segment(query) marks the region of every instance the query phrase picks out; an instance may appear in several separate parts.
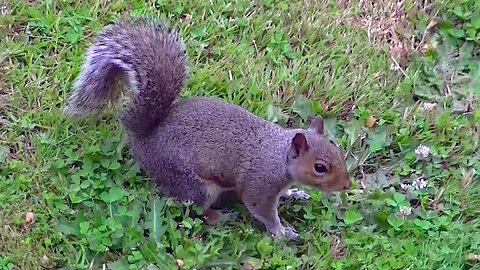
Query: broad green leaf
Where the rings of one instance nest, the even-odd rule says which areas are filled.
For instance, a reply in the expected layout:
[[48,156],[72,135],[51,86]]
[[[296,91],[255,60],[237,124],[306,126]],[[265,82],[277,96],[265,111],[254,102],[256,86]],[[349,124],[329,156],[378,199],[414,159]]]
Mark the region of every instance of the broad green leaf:
[[91,185],[91,181],[90,180],[86,180],[82,182],[80,186],[81,189],[85,189],[89,187]]
[[89,223],[86,221],[82,222],[79,225],[80,230],[78,231],[82,234],[87,234],[89,230]]
[[438,23],[438,27],[442,29],[452,29],[454,26],[455,25],[451,22],[446,20],[443,20]]
[[130,263],[134,263],[139,261],[143,259],[143,256],[141,252],[139,251],[132,251],[132,254],[127,258]]
[[357,211],[352,209],[346,211],[344,221],[346,225],[350,225],[360,221],[363,220],[363,216]]
[[91,160],[87,158],[84,158],[83,161],[82,169],[81,169],[83,177],[89,174],[92,171],[93,165]]
[[419,227],[425,230],[427,230],[431,227],[431,223],[430,222],[426,220],[422,220],[417,218],[417,219],[414,220],[414,224]]
[[125,258],[122,258],[108,266],[108,269],[113,270],[128,270],[130,266],[128,262]]
[[401,194],[397,192],[393,194],[393,197],[396,203],[399,204],[400,204],[405,201],[405,199],[404,195]]
[[396,229],[394,230],[400,230],[400,227],[404,224],[404,220],[402,219],[398,219],[393,217],[389,217],[387,220],[390,225],[394,228]]
[[379,224],[383,225],[387,225],[388,221],[387,223],[388,215],[383,212],[377,211],[375,214],[375,219]]
[[312,107],[312,102],[301,95],[295,98],[292,108],[293,112],[294,112],[299,115],[302,119],[306,121],[308,118],[315,115],[315,113]]
[[465,30],[456,28],[452,28],[447,30],[449,34],[456,38],[463,38],[465,35]]
[[145,259],[150,262],[154,262],[158,260],[157,255],[157,244],[155,241],[151,240],[149,241],[145,241],[140,245],[139,249]]
[[268,255],[272,252],[272,239],[269,237],[265,237],[259,241],[256,246],[256,247],[262,258],[266,257]]
[[207,34],[206,30],[202,27],[199,27],[195,29],[190,32],[191,36],[194,38],[203,37],[207,35]]
[[112,203],[113,202],[120,200],[129,193],[126,192],[126,191],[115,186],[109,190],[110,199]]
[[107,168],[109,168],[110,164],[110,160],[108,159],[102,159],[100,162],[102,166],[102,167]]
[[472,18],[471,23],[473,28],[478,29],[480,29],[480,15],[476,15],[478,16]]
[[335,140],[337,137],[338,132],[337,123],[337,118],[329,117],[331,118],[325,118],[324,121],[325,136],[329,139]]
[[403,248],[404,248],[406,252],[411,253],[415,253],[416,248],[413,242],[409,240],[406,240],[408,241],[403,244]]
[[161,243],[161,238],[166,230],[165,217],[164,216],[165,201],[158,198],[155,198],[152,202],[151,206],[151,210],[148,214],[146,220],[146,226],[150,231],[150,235],[157,243]]
[[368,140],[370,148],[371,153],[379,151],[383,149],[383,147],[387,145],[387,136],[389,133],[387,129],[385,128],[378,128],[374,131],[368,133]]
[[67,221],[64,217],[61,217],[57,226],[56,225],[56,230],[57,230],[65,234],[66,235],[72,235],[79,236],[80,233],[78,224],[75,221],[71,222]]
[[121,199],[128,194],[126,191],[115,186],[111,188],[107,194],[107,192],[103,192],[100,194],[100,198],[105,202],[108,203],[112,203]]
[[116,170],[120,168],[121,167],[120,163],[116,162],[118,161],[114,161],[110,163],[109,168],[111,170]]
[[348,136],[349,140],[349,146],[353,145],[356,141],[358,138],[358,132],[360,131],[362,124],[359,122],[361,121],[355,120],[355,119],[349,122],[348,122],[345,128],[345,132]]
[[454,7],[453,11],[455,14],[456,15],[460,18],[464,18],[464,14],[463,10],[461,6],[458,5]]
[[131,217],[130,227],[132,227],[132,228],[136,226],[140,218],[140,215],[142,211],[142,204],[139,200],[135,200],[135,201],[131,210],[126,213],[127,216]]
[[385,198],[385,203],[388,205],[396,207],[394,206],[398,206],[398,204],[393,200],[389,198],[387,198],[386,200]]

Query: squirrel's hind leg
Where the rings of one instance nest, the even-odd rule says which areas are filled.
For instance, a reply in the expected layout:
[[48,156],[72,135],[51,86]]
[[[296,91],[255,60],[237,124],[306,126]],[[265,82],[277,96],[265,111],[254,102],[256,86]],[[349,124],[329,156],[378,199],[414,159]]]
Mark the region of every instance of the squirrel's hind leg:
[[207,181],[192,171],[185,167],[181,167],[181,166],[173,168],[165,166],[158,172],[156,179],[157,185],[169,196],[183,202],[192,202],[205,210],[206,212],[217,199],[222,192],[222,188],[216,184],[210,181]]
[[174,166],[180,164],[164,164],[159,173],[157,179],[157,184],[166,192],[168,196],[173,197],[182,202],[190,201],[199,206],[203,209],[204,213],[203,215],[206,222],[211,225],[215,225],[222,216],[221,212],[211,208],[219,197],[226,189],[222,187],[213,181],[205,179],[198,175],[192,170],[186,166]]

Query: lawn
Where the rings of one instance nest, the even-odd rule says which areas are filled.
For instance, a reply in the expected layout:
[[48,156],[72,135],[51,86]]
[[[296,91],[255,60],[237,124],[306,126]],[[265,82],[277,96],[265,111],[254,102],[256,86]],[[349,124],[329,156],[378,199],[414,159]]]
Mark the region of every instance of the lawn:
[[[0,269],[321,269],[480,269],[480,101],[480,7],[476,0],[398,1],[394,0],[362,1],[191,0],[45,1],[6,1],[0,8]],[[240,105],[261,117],[285,126],[306,126],[311,117],[320,114],[325,118],[328,136],[342,146],[354,185],[348,192],[330,194],[307,188],[312,200],[305,202],[297,201],[281,205],[280,212],[284,223],[293,225],[300,233],[298,243],[271,239],[240,205],[233,208],[241,213],[240,221],[229,220],[213,228],[194,216],[202,211],[195,206],[176,202],[155,189],[130,155],[124,131],[116,117],[120,108],[113,108],[100,118],[73,120],[61,114],[83,60],[84,53],[101,28],[114,20],[134,15],[144,15],[165,20],[179,31],[186,44],[191,66],[191,74],[184,96],[215,96]]]

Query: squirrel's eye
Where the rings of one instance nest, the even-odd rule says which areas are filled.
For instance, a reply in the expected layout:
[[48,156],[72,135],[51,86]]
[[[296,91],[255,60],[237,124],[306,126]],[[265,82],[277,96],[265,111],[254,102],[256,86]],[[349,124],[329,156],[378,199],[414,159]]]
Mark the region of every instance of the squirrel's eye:
[[323,173],[327,172],[327,168],[322,164],[315,164],[315,168],[314,166],[316,172],[319,173]]

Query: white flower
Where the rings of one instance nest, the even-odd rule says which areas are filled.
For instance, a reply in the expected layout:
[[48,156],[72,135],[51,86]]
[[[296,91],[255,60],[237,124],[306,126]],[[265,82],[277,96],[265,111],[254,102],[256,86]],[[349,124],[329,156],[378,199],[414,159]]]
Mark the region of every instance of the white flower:
[[426,180],[421,179],[417,179],[413,181],[412,186],[415,189],[422,189],[426,188],[428,184]]
[[410,207],[400,206],[399,209],[400,213],[404,216],[407,216],[411,214],[412,212],[412,208]]
[[428,186],[428,182],[425,180],[421,178],[418,178],[412,181],[414,182],[410,183],[412,184],[400,183],[400,188],[404,190],[410,189],[413,190],[423,189],[427,187]]
[[419,158],[423,158],[424,159],[428,157],[430,152],[430,148],[429,147],[422,144],[415,149],[415,153]]
[[411,186],[410,184],[400,183],[400,187],[404,190],[406,190],[412,187]]

